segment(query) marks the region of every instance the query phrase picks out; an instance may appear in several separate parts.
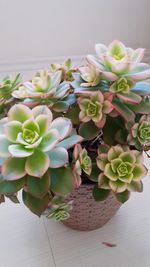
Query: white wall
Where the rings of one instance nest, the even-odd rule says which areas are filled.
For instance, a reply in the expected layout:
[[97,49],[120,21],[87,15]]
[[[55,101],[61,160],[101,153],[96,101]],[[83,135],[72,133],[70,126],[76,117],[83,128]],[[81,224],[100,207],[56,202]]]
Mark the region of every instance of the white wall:
[[150,0],[65,0],[0,0],[0,61],[10,61],[27,59],[37,59],[43,57],[51,57],[71,55],[79,55],[94,52],[94,42],[100,42],[108,43],[112,40],[117,38],[132,46],[140,46],[150,48]]

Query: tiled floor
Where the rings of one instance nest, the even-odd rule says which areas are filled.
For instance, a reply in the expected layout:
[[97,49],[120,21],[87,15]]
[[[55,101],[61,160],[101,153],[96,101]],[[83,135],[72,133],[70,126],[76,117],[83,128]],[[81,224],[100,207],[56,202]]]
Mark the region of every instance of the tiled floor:
[[[80,232],[72,230],[59,223],[42,218],[40,219],[32,214],[20,204],[21,205],[15,205],[8,201],[0,206],[0,267],[85,267],[150,267],[150,190],[150,181],[149,176],[145,180],[145,188],[143,194],[133,194],[129,202],[123,205],[117,214],[107,225],[100,229],[89,232]],[[102,243],[103,241],[115,243],[117,246],[113,248],[106,247]]]

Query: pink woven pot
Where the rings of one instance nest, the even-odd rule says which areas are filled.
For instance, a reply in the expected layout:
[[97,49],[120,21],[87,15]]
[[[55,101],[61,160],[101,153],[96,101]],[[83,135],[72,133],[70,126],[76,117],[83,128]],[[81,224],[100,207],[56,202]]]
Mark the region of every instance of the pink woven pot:
[[93,230],[101,227],[109,221],[114,215],[120,207],[121,205],[112,194],[105,200],[100,202],[96,202],[93,197],[92,194],[93,185],[89,184],[87,185],[81,185],[81,187],[77,189],[72,193],[67,196],[66,200],[68,201],[73,200],[73,209],[71,210],[69,219],[62,221],[65,225],[76,230],[87,231]]

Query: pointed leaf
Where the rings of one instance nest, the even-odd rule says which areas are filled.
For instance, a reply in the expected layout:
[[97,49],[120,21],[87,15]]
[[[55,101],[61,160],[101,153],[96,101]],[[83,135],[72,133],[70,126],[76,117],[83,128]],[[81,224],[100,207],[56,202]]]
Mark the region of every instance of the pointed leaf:
[[57,147],[62,147],[68,150],[68,149],[72,147],[76,144],[82,141],[83,139],[81,136],[77,135],[73,135],[69,137],[57,144]]
[[11,200],[9,201],[11,201],[16,204],[19,204],[20,203],[18,198],[17,195],[13,194],[15,195],[7,195],[5,196]]
[[142,82],[138,82],[132,89],[133,92],[139,95],[144,96],[149,96],[150,94],[150,83]]
[[21,178],[26,175],[25,166],[25,160],[27,159],[21,158],[9,158],[3,163],[2,168],[2,175],[5,180],[7,180],[11,181],[16,180]]
[[106,199],[109,195],[110,194],[110,190],[103,189],[99,188],[96,184],[93,189],[93,196],[96,201],[102,201]]
[[54,149],[49,151],[48,154],[50,160],[50,164],[49,167],[52,168],[58,168],[63,166],[68,163],[68,153],[66,149],[62,147],[56,147],[58,148],[54,148]]
[[33,118],[32,111],[26,106],[22,104],[16,104],[9,110],[8,115],[9,120],[10,120],[14,121],[12,120],[18,121],[22,123],[27,120],[30,119],[32,119]]
[[127,186],[129,187],[127,187],[129,191],[136,192],[142,192],[143,190],[143,183],[140,181],[133,181]]
[[30,211],[34,213],[40,217],[44,211],[45,211],[48,206],[49,203],[51,199],[50,200],[50,195],[48,194],[45,195],[42,199],[36,198],[31,195],[23,190],[22,195],[23,201],[26,206],[30,209]]
[[69,104],[64,101],[58,101],[55,103],[54,104],[52,107],[53,110],[57,112],[60,112],[67,111],[69,107]]
[[120,129],[124,129],[124,121],[121,117],[115,118],[107,116],[106,123],[103,129],[103,134],[104,142],[108,145],[115,145],[116,143],[116,134]]
[[19,179],[15,181],[9,181],[3,180],[1,177],[0,182],[0,193],[8,194],[17,192],[22,188],[24,187],[26,181],[25,178]]
[[121,102],[117,99],[114,99],[113,102],[114,107],[117,112],[127,121],[129,121],[134,120],[135,116],[135,115],[132,111],[128,106]]
[[0,135],[0,157],[2,157],[6,158],[10,156],[10,154],[8,148],[11,143],[10,142],[6,137],[5,135]]
[[49,169],[49,171],[51,179],[51,190],[55,193],[61,194],[64,195],[69,193],[73,191],[74,189],[74,180],[72,171],[70,167],[60,167],[62,168],[54,169]]
[[24,146],[20,145],[10,145],[8,149],[11,155],[15,157],[22,158],[27,157],[33,154],[34,150],[33,152],[33,149],[26,149]]
[[100,128],[96,127],[94,123],[91,121],[90,121],[86,123],[82,123],[79,128],[79,134],[86,140],[91,140],[95,138],[99,133],[100,132]]
[[127,191],[123,191],[125,192],[115,194],[116,197],[119,202],[124,203],[128,200],[130,196],[130,192],[126,190]]
[[60,136],[58,130],[56,129],[52,129],[43,137],[42,141],[39,146],[39,149],[45,152],[46,152],[54,148],[59,141]]
[[144,71],[139,71],[127,74],[126,77],[129,78],[133,79],[135,81],[140,81],[145,80],[150,78],[150,68],[148,69],[147,69]]
[[61,140],[68,136],[71,132],[72,128],[72,124],[70,120],[66,118],[60,117],[58,118],[57,118],[51,123],[50,130],[53,129],[59,130],[58,131],[60,136],[59,140]]
[[88,177],[91,181],[96,182],[98,181],[98,177],[100,173],[100,172],[99,168],[98,168],[96,163],[93,163],[92,166],[92,171],[89,177]]
[[27,189],[28,193],[29,193],[33,196],[37,198],[43,198],[50,189],[50,177],[48,173],[47,172],[40,178],[42,179],[38,179],[35,177],[31,176],[27,176]]
[[12,122],[7,122],[9,123],[5,124],[4,129],[5,129],[5,133],[8,139],[12,142],[16,142],[16,141],[18,134],[18,133],[22,132],[22,124],[18,121],[10,121]]
[[40,131],[40,136],[42,136],[47,132],[51,122],[51,118],[47,115],[42,115],[42,114],[38,116],[37,115],[36,121],[39,127]]
[[51,121],[52,119],[52,113],[49,108],[45,105],[41,105],[34,107],[32,110],[34,117],[35,118],[36,118],[40,115],[47,115],[50,119]]
[[35,150],[34,154],[33,154],[27,158],[25,166],[26,173],[32,176],[39,177],[39,178],[42,177],[47,170],[49,166],[49,158],[47,154],[39,150]]
[[133,112],[138,113],[145,114],[149,114],[150,112],[150,102],[145,100],[143,100],[140,104],[136,105],[132,105],[128,104],[127,105]]
[[131,92],[128,94],[123,93],[119,93],[118,92],[117,97],[123,101],[124,102],[128,102],[126,103],[130,102],[128,103],[139,104],[140,103],[142,99],[141,96]]

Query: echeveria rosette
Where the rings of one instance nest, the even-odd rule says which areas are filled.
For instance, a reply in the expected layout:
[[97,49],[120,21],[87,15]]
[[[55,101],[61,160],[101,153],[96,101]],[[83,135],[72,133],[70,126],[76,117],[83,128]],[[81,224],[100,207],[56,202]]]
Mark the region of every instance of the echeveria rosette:
[[79,119],[83,122],[88,122],[91,120],[94,122],[97,127],[101,128],[104,126],[106,119],[106,115],[112,112],[113,108],[113,106],[110,101],[110,97],[109,95],[109,100],[107,99],[107,95],[103,94],[99,91],[97,92],[85,92],[85,94],[83,93],[81,97],[79,97],[77,101],[79,106],[81,110],[79,114]]
[[70,58],[69,58],[62,63],[63,64],[56,63],[52,63],[50,66],[50,70],[53,74],[54,73],[58,71],[61,71],[61,81],[72,81],[73,79],[73,74],[76,70],[73,67],[73,66],[72,62]]
[[93,86],[91,87],[98,85],[100,81],[100,74],[95,67],[89,64],[90,65],[80,67],[79,69],[81,76],[81,78],[85,81],[82,83],[81,84],[82,87],[86,87]]
[[14,103],[15,101],[13,97],[12,96],[12,92],[16,90],[19,86],[21,82],[21,78],[20,74],[18,74],[14,77],[10,76],[3,77],[5,78],[0,79],[0,112],[1,118],[5,116],[5,115],[9,109]]
[[121,77],[123,78],[120,78],[117,80],[110,86],[109,91],[115,94],[116,92],[116,94],[119,93],[130,93],[131,88],[133,87],[135,83],[132,80],[128,79]]
[[139,48],[135,50],[125,46],[123,43],[117,40],[115,40],[111,43],[110,43],[108,47],[102,44],[96,44],[95,47],[98,58],[90,55],[88,56],[87,57],[88,62],[95,66],[102,74],[104,78],[105,79],[114,81],[120,77],[122,76],[130,78],[134,80],[135,81],[139,81],[147,79],[150,77],[150,67],[148,64],[140,63],[144,55],[144,51],[146,51],[142,48]]
[[54,196],[54,197],[51,202],[49,206],[45,212],[43,213],[45,214],[47,218],[52,218],[56,220],[54,221],[60,221],[68,219],[70,216],[70,214],[69,213],[72,208],[72,201],[66,202],[64,198],[61,196]]
[[116,81],[112,83],[109,89],[109,90],[111,93],[122,101],[124,102],[136,104],[140,103],[142,101],[142,97],[138,94],[133,91],[132,93],[132,89],[135,85],[135,82],[133,80],[125,78],[126,77],[122,77],[116,80]]
[[146,174],[147,174],[147,170],[145,166],[143,164],[143,158],[142,153],[136,150],[130,150],[129,147],[125,146],[115,145],[117,146],[110,147],[106,145],[103,145],[99,147],[98,151],[97,164],[98,168],[102,171],[99,176],[98,179],[98,183],[100,188],[106,189],[110,189],[115,193],[122,193],[126,191],[142,191],[142,183],[141,181]]
[[[52,121],[52,114],[50,110],[45,106],[38,106],[32,109],[32,110],[22,104],[16,104],[9,110],[7,118],[2,119],[1,125],[0,146],[0,157],[6,159],[2,165],[2,176],[7,180],[14,180],[19,179],[26,175],[26,174],[37,177],[42,177],[49,167],[60,167],[59,165],[57,166],[53,163],[55,156],[59,154],[64,157],[64,164],[68,162],[68,154],[66,149],[62,147],[56,147],[59,143],[62,140],[70,134],[72,129],[72,125],[69,119],[63,118],[58,118]],[[60,128],[62,129],[60,132]]]
[[129,131],[130,132],[127,138],[127,140],[130,144],[135,146],[137,149],[142,150],[149,150],[150,146],[150,115],[143,115],[138,122],[134,123],[130,122],[131,123],[126,124],[127,128]]
[[0,102],[6,101],[12,98],[12,95],[11,95],[14,90],[16,90],[19,85],[21,81],[20,73],[19,75],[18,73],[15,77],[7,76],[0,80]]
[[60,71],[55,71],[57,72],[50,74],[47,70],[43,70],[38,72],[37,73],[30,82],[26,82],[17,90],[12,93],[13,97],[20,99],[26,99],[28,98],[33,99],[37,101],[40,100],[47,101],[47,103],[49,99],[49,103],[53,102],[54,99],[60,99],[65,97],[68,95],[70,87],[69,84],[65,83],[61,83],[61,78],[62,72]]

